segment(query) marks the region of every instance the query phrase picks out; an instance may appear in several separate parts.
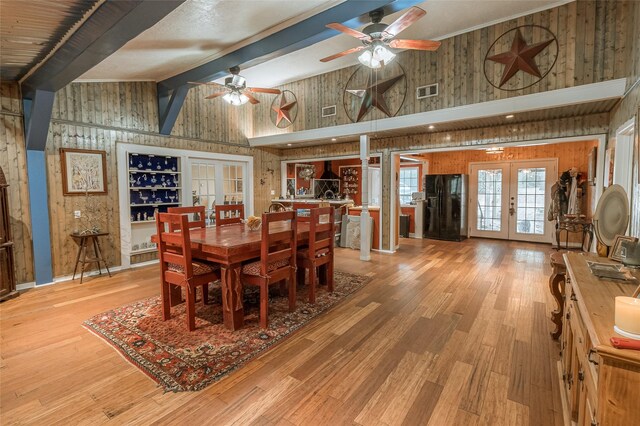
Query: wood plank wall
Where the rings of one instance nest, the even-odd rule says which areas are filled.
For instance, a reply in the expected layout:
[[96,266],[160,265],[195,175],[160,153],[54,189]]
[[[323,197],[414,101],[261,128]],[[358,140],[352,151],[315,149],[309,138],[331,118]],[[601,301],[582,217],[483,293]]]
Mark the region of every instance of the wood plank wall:
[[[575,166],[586,178],[588,169],[588,156],[592,149],[598,145],[598,140],[576,142],[540,145],[523,147],[506,147],[502,154],[488,154],[483,150],[468,150],[464,151],[428,153],[419,156],[429,162],[429,174],[442,174],[469,173],[469,164],[473,162],[495,162],[540,159],[558,159],[558,175]],[[586,197],[583,203],[587,216],[591,217],[594,210],[595,202],[593,198],[593,186],[587,185]]]
[[[437,132],[389,138],[372,139],[370,147],[372,152],[382,154],[382,171],[383,179],[382,196],[383,228],[383,249],[389,249],[390,238],[389,231],[391,187],[389,183],[391,181],[390,164],[393,152],[400,151],[419,150],[452,147],[472,147],[512,142],[521,142],[568,137],[604,134],[608,133],[609,113],[602,113],[585,116],[565,118],[526,123],[513,124],[449,132]],[[282,160],[308,159],[312,158],[359,154],[359,146],[358,141],[344,144],[324,145],[296,149],[282,150]]]
[[[105,218],[118,217],[115,147],[117,142],[132,143],[254,156],[255,209],[262,212],[269,204],[271,189],[280,190],[279,160],[358,153],[358,145],[353,143],[297,149],[285,151],[248,148],[246,137],[330,126],[349,123],[342,105],[342,91],[355,66],[281,86],[296,93],[300,103],[298,120],[287,129],[276,130],[269,120],[270,96],[260,95],[261,105],[230,108],[220,100],[205,101],[201,98],[215,90],[209,87],[198,87],[190,91],[171,138],[157,134],[157,96],[154,82],[70,84],[57,94],[47,145],[49,186],[51,200],[52,238],[55,277],[70,274],[75,247],[68,237],[74,226],[72,211],[82,208],[80,198],[60,196],[59,147],[89,147],[106,150],[108,157],[109,194],[103,198]],[[640,44],[637,40],[637,29],[640,25],[640,2],[599,2],[573,2],[556,8],[446,39],[437,53],[407,52],[399,54],[398,61],[407,71],[409,97],[399,114],[407,114],[580,85],[619,77],[640,75]],[[372,140],[372,150],[382,153],[383,195],[383,212],[389,220],[390,164],[392,151],[444,146],[463,146],[593,134],[609,132],[609,114],[595,115],[442,133],[406,136]],[[548,27],[559,39],[558,63],[544,80],[528,89],[512,92],[499,91],[487,84],[482,72],[484,54],[493,40],[505,31],[520,24],[536,24]],[[22,116],[18,91],[15,86],[2,84],[1,100],[0,155],[0,162],[17,194],[12,192],[12,213],[15,238],[22,247],[18,248],[18,281],[23,282],[33,281],[32,258]],[[105,220],[105,227],[112,232],[108,248],[110,262],[119,264],[119,238],[117,221]],[[439,82],[440,96],[423,100],[412,99],[415,87],[434,82]],[[635,94],[615,115],[630,117],[638,99]],[[321,106],[337,104],[337,116],[321,119]],[[385,223],[383,238],[388,249],[388,227]],[[548,61],[548,55],[540,58],[541,67]]]
[[[235,134],[244,140],[236,141],[222,140],[223,134],[243,120],[242,107],[246,110],[252,106],[246,105],[237,109],[226,107],[230,127],[215,127],[216,122],[206,116],[214,109],[223,107],[218,104],[214,106],[214,101],[203,101],[200,108],[192,107],[206,94],[200,93],[210,88],[195,88],[188,96],[188,103],[179,116],[181,125],[175,136],[165,137],[157,134],[158,127],[155,84],[147,82],[137,83],[73,83],[57,93],[47,147],[48,177],[52,223],[52,252],[54,259],[54,276],[62,276],[72,272],[76,245],[67,235],[76,226],[73,211],[83,209],[84,197],[63,197],[61,192],[59,147],[67,147],[106,150],[107,156],[109,194],[98,198],[103,204],[104,218],[102,226],[110,232],[107,248],[109,263],[120,265],[120,246],[119,223],[119,211],[117,181],[116,143],[125,143],[230,154],[254,156],[254,185],[255,191],[254,206],[256,212],[266,211],[270,202],[270,189],[280,190],[280,174],[268,170],[279,170],[279,151],[266,149],[257,150],[249,148],[240,130]],[[135,257],[132,261],[139,262],[154,259],[155,253]],[[241,111],[231,120],[234,111]]]
[[593,147],[597,147],[597,141],[583,141],[577,142],[550,144],[522,147],[505,147],[502,154],[488,154],[483,150],[475,150],[427,153],[419,156],[429,162],[429,174],[469,173],[469,162],[496,162],[514,160],[547,159],[558,158],[558,172],[560,173],[574,166],[586,175],[588,162],[587,157]]
[[[120,265],[119,211],[116,154],[116,143],[125,143],[159,146],[180,149],[254,156],[254,207],[256,212],[266,211],[270,203],[270,189],[280,190],[279,151],[274,149],[250,149],[245,139],[238,141],[199,138],[176,135],[168,137],[157,134],[158,127],[155,84],[147,82],[129,83],[73,83],[56,93],[46,150],[54,278],[69,275],[72,271],[77,247],[68,235],[78,226],[72,214],[74,210],[85,210],[85,197],[62,197],[59,149],[63,147],[105,150],[107,158],[108,195],[96,197],[103,213],[101,227],[111,233],[103,242],[108,261],[112,265]],[[20,241],[21,247],[16,247],[19,283],[33,281],[33,267],[28,210],[28,199],[21,106],[17,85],[2,84],[2,120],[0,145],[1,163],[13,188],[12,217],[26,217],[25,226],[14,222],[15,240]],[[201,122],[200,126],[181,128],[179,133],[218,137],[229,128],[216,128],[214,121],[188,116],[199,112],[187,109],[180,114],[182,122]],[[154,254],[137,256],[131,261],[138,262],[154,259]],[[199,100],[203,95],[198,87],[189,96]],[[17,163],[8,159],[19,158]],[[209,105],[202,110],[210,110]]]
[[16,269],[16,279],[18,283],[30,282],[34,280],[33,258],[30,213],[27,173],[25,140],[23,130],[22,105],[17,85],[1,84],[0,92],[0,164],[10,185],[9,190],[9,197],[11,228],[14,244],[14,250]]
[[[437,52],[404,51],[395,58],[405,69],[408,81],[407,99],[397,115],[403,115],[559,89],[624,77],[640,72],[639,59],[631,54],[640,28],[640,1],[612,1],[598,0],[573,2],[548,10],[497,24],[443,40]],[[524,90],[506,91],[495,88],[489,84],[484,76],[484,57],[493,41],[508,30],[524,24],[534,24],[550,29],[558,38],[558,60],[550,73],[540,82]],[[281,89],[291,90],[297,96],[299,104],[298,117],[293,125],[285,129],[277,129],[271,123],[269,116],[270,102],[257,105],[253,123],[254,137],[340,125],[350,123],[343,106],[343,91],[350,76],[357,67],[354,66],[283,85]],[[416,87],[432,83],[439,83],[439,96],[419,100],[414,97]],[[548,68],[551,60],[550,47],[536,59],[541,70]],[[325,118],[321,118],[321,107],[337,104],[337,115]],[[489,65],[486,72],[499,81],[503,65]],[[495,50],[501,52],[510,49],[510,39],[505,39],[496,45]],[[518,73],[512,81],[517,84],[530,82],[530,76]],[[545,37],[540,29],[524,33],[525,37]],[[382,117],[376,114],[368,115],[364,120]]]

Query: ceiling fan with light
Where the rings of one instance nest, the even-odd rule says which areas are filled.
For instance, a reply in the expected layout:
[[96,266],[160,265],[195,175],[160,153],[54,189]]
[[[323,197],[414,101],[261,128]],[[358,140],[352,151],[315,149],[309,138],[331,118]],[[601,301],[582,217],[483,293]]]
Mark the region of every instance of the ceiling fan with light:
[[237,65],[229,69],[231,76],[225,78],[224,85],[212,82],[203,83],[199,82],[189,82],[189,84],[218,86],[222,90],[211,95],[205,97],[205,99],[211,99],[221,97],[227,102],[232,105],[242,105],[248,102],[252,104],[258,104],[259,100],[254,97],[252,93],[263,93],[279,95],[282,92],[278,89],[251,87],[246,87],[246,79],[239,75],[240,69]]
[[363,52],[357,57],[362,64],[371,68],[379,68],[392,61],[396,55],[388,48],[436,51],[441,43],[437,41],[396,39],[397,35],[426,14],[425,10],[414,6],[389,26],[381,22],[384,15],[383,10],[376,10],[369,13],[372,23],[359,32],[340,23],[329,23],[327,27],[359,39],[363,45],[323,58],[320,62],[327,62],[352,53]]

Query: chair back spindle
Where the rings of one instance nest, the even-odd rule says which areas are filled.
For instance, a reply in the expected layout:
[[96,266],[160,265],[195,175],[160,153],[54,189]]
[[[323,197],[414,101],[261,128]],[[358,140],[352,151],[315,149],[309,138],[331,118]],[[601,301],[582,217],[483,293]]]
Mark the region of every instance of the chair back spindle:
[[216,226],[220,226],[232,224],[241,223],[244,219],[244,204],[226,204],[224,205],[215,205],[215,218]]

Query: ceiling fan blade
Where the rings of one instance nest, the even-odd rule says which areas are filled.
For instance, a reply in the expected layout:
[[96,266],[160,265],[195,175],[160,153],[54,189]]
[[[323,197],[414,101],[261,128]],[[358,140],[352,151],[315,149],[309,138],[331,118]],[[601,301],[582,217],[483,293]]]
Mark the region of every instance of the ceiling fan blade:
[[336,30],[356,38],[362,41],[372,41],[370,36],[361,32],[345,26],[345,25],[338,23],[331,23],[326,25],[326,27]]
[[215,86],[224,87],[224,85],[213,82],[187,82],[188,84],[199,85],[210,85]]
[[255,105],[256,104],[260,103],[259,102],[254,96],[247,92],[249,91],[246,90],[242,92],[249,100],[250,103]]
[[327,62],[347,55],[353,53],[366,49],[366,47],[364,46],[360,46],[335,54],[330,56],[319,60],[322,62]]
[[267,88],[249,87],[244,90],[255,93],[262,93],[275,94],[277,95],[281,93],[281,90],[277,89]]
[[416,21],[426,14],[426,11],[418,7],[414,6],[399,18],[391,24],[383,31],[383,35],[388,38],[396,36],[398,34],[414,23]]
[[226,91],[222,91],[224,92],[218,92],[211,95],[205,97],[204,99],[211,99],[219,97],[224,95],[228,92]]
[[412,40],[396,39],[389,42],[389,46],[393,48],[404,49],[425,50],[430,51],[434,51],[438,49],[442,42],[437,41],[427,40]]

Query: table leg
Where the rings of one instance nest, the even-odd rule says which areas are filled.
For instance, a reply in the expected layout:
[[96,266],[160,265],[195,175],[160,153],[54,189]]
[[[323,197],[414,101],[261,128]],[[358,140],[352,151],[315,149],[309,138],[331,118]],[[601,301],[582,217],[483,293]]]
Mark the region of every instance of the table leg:
[[244,324],[244,315],[242,295],[242,285],[240,281],[240,264],[233,265],[221,265],[221,272],[222,296],[223,314],[224,326],[231,330],[236,330],[242,328]]
[[327,285],[328,283],[328,273],[327,264],[322,264],[324,265],[319,266],[318,277],[319,275],[319,283],[323,285]]
[[101,250],[97,236],[96,238],[94,238],[99,261],[98,264],[98,266],[100,261],[101,261],[105,264],[104,265],[109,277],[111,277],[111,275],[106,261],[102,255]]
[[81,271],[80,284],[82,284],[83,280],[83,275],[85,270],[86,262],[86,256],[87,246],[86,242],[87,238],[83,236],[82,241],[82,252],[81,267]]
[[91,236],[92,243],[94,252],[94,259],[96,259],[97,267],[98,265],[99,275],[101,275],[102,274],[101,269],[101,263],[100,265],[101,258],[99,254],[99,251],[96,244],[97,244],[97,237],[95,236]]
[[80,243],[78,247],[78,251],[75,263],[73,275],[72,280],[74,280],[82,251],[83,241],[84,243],[84,238],[81,238]]
[[562,332],[562,323],[564,306],[563,293],[564,295],[565,273],[559,272],[557,268],[554,268],[553,273],[549,280],[549,288],[556,302],[558,309],[551,312],[551,320],[555,325],[555,329],[551,334],[554,340],[558,339]]

